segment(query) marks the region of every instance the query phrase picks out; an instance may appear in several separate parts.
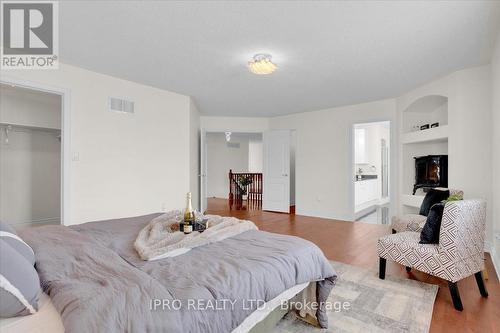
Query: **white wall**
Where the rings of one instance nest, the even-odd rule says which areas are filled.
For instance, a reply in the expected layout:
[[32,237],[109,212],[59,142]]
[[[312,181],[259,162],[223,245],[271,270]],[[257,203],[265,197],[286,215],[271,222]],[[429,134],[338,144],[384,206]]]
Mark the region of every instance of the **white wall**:
[[227,131],[243,133],[260,133],[266,131],[269,127],[269,118],[255,117],[217,117],[203,116],[200,118],[201,126],[202,128],[209,132],[223,132]]
[[[352,127],[354,123],[389,120],[395,122],[396,118],[396,107],[394,99],[341,107],[277,117],[270,119],[270,129],[295,129],[297,142],[295,159],[296,163],[295,177],[296,181],[296,214],[316,216],[348,220],[353,220],[354,202],[354,187],[352,179],[352,165],[354,158],[352,149],[353,139]],[[396,155],[392,154],[392,162],[397,163]],[[396,175],[390,175],[394,179]]]
[[249,137],[248,148],[248,172],[257,173],[262,173],[263,167],[263,147],[262,134],[256,134]]
[[247,135],[241,135],[234,132],[231,136],[231,144],[239,144],[239,147],[233,147],[226,142],[225,133],[207,133],[207,197],[226,198],[227,200],[229,192],[229,181],[228,174],[230,169],[234,172],[247,172],[249,163],[249,139]]
[[[101,219],[131,216],[160,211],[162,207],[166,209],[178,209],[184,206],[185,194],[190,189],[190,126],[189,97],[63,64],[56,70],[34,71],[36,70],[0,71],[2,81],[11,78],[28,81],[69,90],[71,95],[71,153],[79,156],[79,161],[71,162],[71,179],[70,188],[71,204],[70,221],[63,221],[66,225]],[[135,114],[110,113],[107,108],[109,96],[123,97],[135,101]]]
[[200,164],[199,166],[200,158],[200,116],[199,111],[193,99],[191,97],[190,102],[190,118],[189,122],[190,126],[190,138],[189,136],[190,144],[189,143],[190,151],[190,190],[192,194],[192,200],[193,208],[199,210],[200,208],[199,204],[200,204],[199,192],[200,180],[199,173],[200,175]]
[[493,205],[493,211],[494,231],[496,236],[494,239],[494,246],[497,251],[492,251],[498,274],[500,269],[500,172],[499,174],[500,168],[500,32],[498,32],[496,40],[495,49],[492,56],[491,75],[492,81],[492,147],[492,157],[493,180],[492,185]]
[[456,103],[453,109],[449,110],[451,130],[449,142],[449,180],[459,188],[464,189],[467,198],[484,198],[487,202],[487,216],[486,237],[487,247],[491,246],[493,238],[492,212],[493,205],[491,200],[492,196],[491,180],[493,175],[491,154],[492,150],[492,139],[491,124],[492,120],[491,105],[491,69],[489,65],[481,67],[463,70],[455,73],[456,77]]

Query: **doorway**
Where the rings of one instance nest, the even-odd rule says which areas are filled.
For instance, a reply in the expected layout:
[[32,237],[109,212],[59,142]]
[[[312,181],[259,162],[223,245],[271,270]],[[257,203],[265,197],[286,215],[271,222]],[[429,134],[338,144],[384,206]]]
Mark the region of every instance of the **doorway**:
[[51,224],[62,224],[63,214],[62,194],[63,182],[62,135],[63,113],[63,97],[58,94],[42,91],[12,84],[0,83],[0,131],[0,219],[18,229],[36,225]]
[[388,224],[389,215],[390,193],[390,158],[391,126],[390,121],[379,121],[381,122],[359,123],[353,125],[354,141],[353,147],[354,151],[353,172],[354,176],[352,180],[354,184],[354,217],[355,221],[377,224]]
[[[296,130],[274,130],[263,132],[247,132],[215,131],[207,132],[201,128],[200,145],[200,210],[204,212],[210,205],[210,201],[217,201],[214,206],[221,206],[224,199],[231,208],[240,209],[258,209],[288,213],[295,213],[295,164]],[[250,184],[241,184],[241,180],[250,179]]]
[[253,209],[251,210],[262,209],[262,194],[263,150],[262,133],[252,133],[225,131],[223,132],[205,132],[202,145],[204,152],[202,156],[202,188],[204,184],[206,189],[201,189],[201,203],[206,202],[206,208],[211,204],[220,205],[222,201],[226,201],[230,209],[240,210]]

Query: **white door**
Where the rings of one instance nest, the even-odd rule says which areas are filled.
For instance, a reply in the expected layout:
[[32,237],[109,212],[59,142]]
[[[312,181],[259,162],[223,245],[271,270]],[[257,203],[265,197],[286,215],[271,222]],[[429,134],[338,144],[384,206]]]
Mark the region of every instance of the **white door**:
[[199,179],[200,185],[200,212],[204,213],[207,208],[207,150],[206,131],[203,129],[201,129],[200,134],[200,180]]
[[289,213],[290,203],[290,142],[291,132],[288,130],[274,130],[263,133],[263,140],[263,201],[262,206],[264,210]]

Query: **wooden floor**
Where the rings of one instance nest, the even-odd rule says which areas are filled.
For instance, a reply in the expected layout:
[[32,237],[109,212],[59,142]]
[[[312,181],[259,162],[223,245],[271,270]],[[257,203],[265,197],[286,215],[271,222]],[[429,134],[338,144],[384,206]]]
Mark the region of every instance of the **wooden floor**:
[[[208,209],[207,213],[236,217],[251,220],[262,230],[278,233],[298,236],[311,241],[318,245],[329,259],[378,271],[378,258],[376,248],[376,243],[378,238],[389,233],[387,226],[309,217],[304,216],[265,212],[258,210],[230,210],[226,200],[220,199],[209,199]],[[414,271],[408,274],[403,266],[387,261],[387,274],[418,280],[440,286],[434,308],[430,332],[457,332],[500,332],[500,285],[488,253],[486,265],[489,275],[486,285],[490,297],[486,299],[481,297],[477,285],[473,276],[463,280],[458,283],[464,308],[463,313],[454,310],[446,282],[438,278],[432,277],[422,272]]]

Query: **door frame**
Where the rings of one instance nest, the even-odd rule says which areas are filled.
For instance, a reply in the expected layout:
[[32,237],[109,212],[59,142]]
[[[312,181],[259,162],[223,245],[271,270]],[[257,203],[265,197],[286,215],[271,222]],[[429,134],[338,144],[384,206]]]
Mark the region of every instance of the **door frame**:
[[15,86],[32,90],[54,94],[61,96],[61,195],[60,216],[62,225],[70,225],[71,213],[71,90],[64,88],[44,84],[1,74],[0,83]]
[[[200,128],[200,133],[199,146],[200,144],[199,153],[199,197],[199,210],[203,215],[208,207],[205,207],[205,202],[207,202],[206,206],[208,206],[208,197],[203,194],[207,192],[207,175],[206,170],[208,166],[207,149],[207,135],[206,137],[207,132],[204,128]],[[202,190],[205,189],[205,191]]]
[[[213,133],[222,133],[229,132],[233,133],[252,134],[260,134],[263,136],[265,130],[244,130],[216,129],[218,128],[212,129],[207,129],[203,127],[200,127],[200,144],[203,140],[206,145],[206,134]],[[203,176],[203,172],[202,168],[203,164],[202,158],[203,156],[201,153],[202,149],[200,146],[200,159],[199,163],[200,167],[200,175],[199,173],[200,185],[199,189],[200,197],[200,212],[203,207],[202,206],[203,195],[201,185],[202,187],[202,177],[205,177],[207,186],[208,184],[208,172]],[[208,159],[209,161],[208,150],[205,154],[206,160],[206,164],[208,167]],[[204,141],[201,136],[205,135]],[[207,199],[208,202],[208,196]]]
[[349,146],[348,171],[346,176],[351,180],[349,188],[349,200],[348,198],[350,217],[350,221],[355,221],[355,181],[356,173],[354,169],[355,163],[355,125],[375,123],[388,122],[390,127],[389,134],[390,132],[389,145],[389,183],[388,187],[389,195],[389,217],[395,209],[396,205],[396,201],[395,180],[397,179],[396,168],[397,159],[396,152],[396,141],[395,120],[388,118],[375,118],[373,119],[354,121],[352,122],[349,128]]

